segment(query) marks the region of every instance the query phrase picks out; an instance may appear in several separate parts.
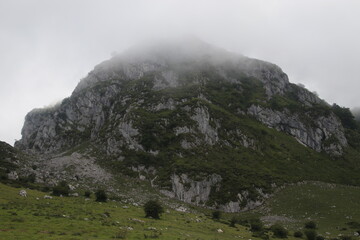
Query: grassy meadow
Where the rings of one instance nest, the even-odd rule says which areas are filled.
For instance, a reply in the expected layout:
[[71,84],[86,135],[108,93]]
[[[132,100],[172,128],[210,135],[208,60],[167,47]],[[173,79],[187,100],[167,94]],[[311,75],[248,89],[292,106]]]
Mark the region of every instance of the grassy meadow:
[[[360,230],[360,188],[348,186],[313,182],[290,185],[278,191],[261,207],[250,212],[231,214],[223,214],[219,220],[212,220],[212,210],[195,209],[190,213],[181,212],[165,207],[165,211],[160,220],[146,218],[142,207],[111,200],[105,203],[96,202],[93,195],[88,199],[82,196],[76,197],[54,197],[48,200],[43,197],[49,193],[26,189],[28,197],[21,197],[18,192],[22,189],[0,184],[0,240],[25,239],[135,239],[192,239],[197,240],[204,239],[277,239],[269,229],[272,224],[279,223],[289,231],[287,239],[306,239],[306,237],[298,238],[292,237],[295,231],[304,231],[304,224],[312,219],[317,225],[315,231],[326,239],[345,239],[349,236],[353,239],[360,239],[353,234]],[[260,218],[265,224],[263,229],[259,232],[251,232],[250,219]],[[236,219],[235,225],[231,226],[231,219]]]

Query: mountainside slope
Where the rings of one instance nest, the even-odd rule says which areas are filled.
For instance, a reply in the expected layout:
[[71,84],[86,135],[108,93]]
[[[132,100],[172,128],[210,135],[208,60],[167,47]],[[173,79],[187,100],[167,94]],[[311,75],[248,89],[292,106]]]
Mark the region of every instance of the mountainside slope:
[[15,147],[39,154],[53,154],[78,152],[95,158],[98,164],[114,174],[123,173],[149,181],[166,195],[199,205],[217,206],[227,211],[240,211],[258,206],[271,193],[274,186],[287,182],[309,179],[355,184],[359,184],[360,180],[356,173],[360,166],[354,143],[359,135],[357,130],[344,127],[344,121],[338,111],[304,88],[290,83],[286,74],[274,64],[233,54],[198,41],[182,43],[170,43],[133,49],[100,64],[80,82],[70,97],[52,109],[35,109],[27,115],[22,132],[22,138]]

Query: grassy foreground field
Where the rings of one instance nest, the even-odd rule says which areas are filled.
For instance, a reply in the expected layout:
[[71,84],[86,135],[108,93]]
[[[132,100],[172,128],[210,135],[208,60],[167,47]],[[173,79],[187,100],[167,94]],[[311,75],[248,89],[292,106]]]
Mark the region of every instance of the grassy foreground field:
[[[19,189],[0,184],[0,240],[31,239],[149,239],[251,239],[251,232],[247,231],[244,226],[229,227],[227,223],[218,222],[213,220],[201,213],[197,214],[178,212],[168,208],[160,220],[144,218],[144,212],[142,206],[133,206],[111,201],[104,203],[95,202],[93,198],[86,201],[84,197],[53,197],[53,199],[44,199],[45,193],[31,190],[27,190],[27,198],[19,196]],[[219,228],[224,232],[217,232]]]
[[[315,221],[317,225],[317,233],[328,239],[341,239],[345,236],[351,236],[354,240],[360,238],[353,234],[360,230],[360,188],[338,185],[313,182],[293,185],[287,187],[279,191],[262,207],[251,212],[236,214],[225,214],[218,222],[210,218],[211,211],[200,209],[195,213],[185,213],[167,209],[160,220],[144,218],[143,207],[112,201],[105,203],[95,202],[93,198],[87,200],[83,197],[54,197],[50,199],[44,199],[46,193],[27,189],[27,197],[22,197],[18,194],[20,190],[0,183],[0,240],[25,239],[177,239],[215,239],[260,239],[251,233],[248,227],[237,224],[233,227],[228,226],[230,219],[236,217],[243,220],[258,217],[269,225],[279,223],[289,230],[288,239],[300,239],[292,237],[295,231],[304,231],[304,223],[311,220]],[[269,232],[264,235],[256,235],[266,239],[274,239],[273,235]]]

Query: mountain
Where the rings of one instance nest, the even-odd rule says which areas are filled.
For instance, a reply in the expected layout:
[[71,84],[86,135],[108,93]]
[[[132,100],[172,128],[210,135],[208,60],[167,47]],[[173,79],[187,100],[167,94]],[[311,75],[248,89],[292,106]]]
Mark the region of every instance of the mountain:
[[217,207],[225,211],[235,212],[253,208],[261,204],[279,186],[288,183],[306,180],[317,180],[359,185],[360,179],[357,173],[360,167],[359,150],[359,130],[356,125],[348,125],[355,120],[349,110],[336,105],[331,106],[303,87],[289,82],[287,75],[276,65],[229,52],[198,40],[157,43],[134,47],[96,66],[77,86],[71,96],[52,108],[36,109],[27,114],[22,132],[22,139],[15,143],[16,148],[35,155],[37,181],[44,182],[66,180],[75,183],[99,184],[113,180],[120,174],[147,181],[164,195],[201,206]]

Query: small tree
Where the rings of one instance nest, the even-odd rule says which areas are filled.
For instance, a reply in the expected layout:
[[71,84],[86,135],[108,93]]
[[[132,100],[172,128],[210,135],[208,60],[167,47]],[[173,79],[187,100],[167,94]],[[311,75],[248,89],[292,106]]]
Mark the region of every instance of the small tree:
[[233,216],[230,221],[229,226],[231,227],[235,227],[235,224],[238,223],[238,219],[234,216]]
[[305,223],[304,227],[307,229],[316,229],[317,227],[316,223],[313,221],[309,221]]
[[250,231],[255,232],[261,232],[263,229],[263,222],[259,219],[251,219],[250,222]]
[[273,233],[275,237],[280,238],[287,238],[288,234],[288,232],[283,226],[279,224],[274,224],[276,225],[271,226],[271,230]]
[[212,219],[217,220],[219,220],[221,217],[221,211],[217,210],[215,211],[213,211],[212,214]]
[[86,198],[90,198],[91,194],[91,192],[89,191],[85,191],[84,195]]
[[101,189],[97,191],[96,190],[95,196],[96,194],[96,201],[99,202],[106,202],[107,200],[107,195],[105,191]]
[[301,231],[298,231],[294,232],[294,237],[298,238],[302,238],[303,237],[303,233]]
[[316,238],[316,240],[325,240],[325,237],[320,235],[319,234]]
[[341,240],[352,240],[353,239],[352,236],[346,235],[342,236],[341,235]]
[[309,229],[305,231],[306,238],[309,240],[316,240],[317,235],[316,231],[312,229]]
[[149,201],[145,203],[144,208],[145,213],[145,217],[151,217],[155,219],[159,219],[161,214],[165,211],[164,210],[160,203],[158,201],[154,200],[149,200]]

